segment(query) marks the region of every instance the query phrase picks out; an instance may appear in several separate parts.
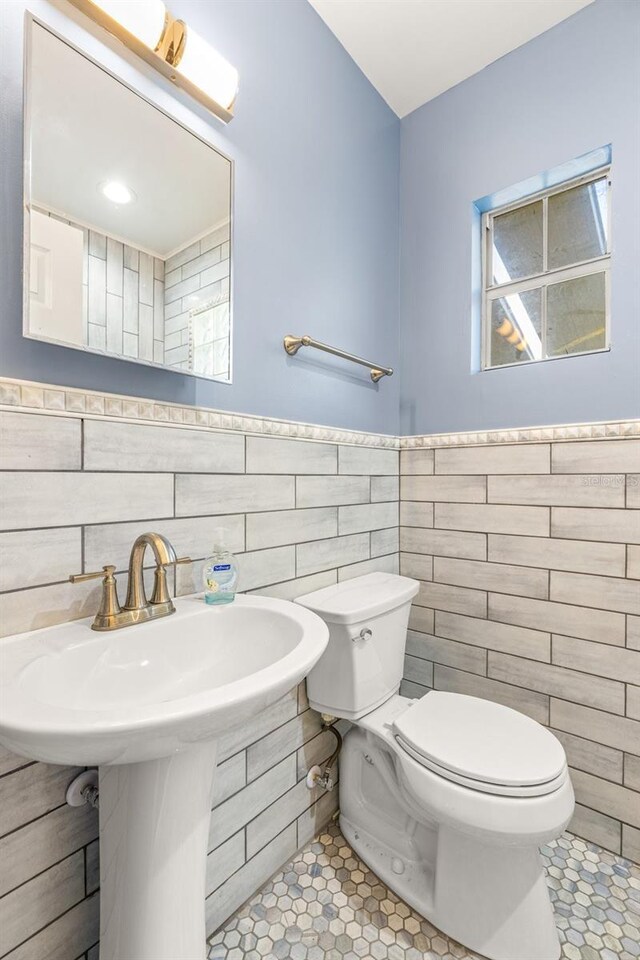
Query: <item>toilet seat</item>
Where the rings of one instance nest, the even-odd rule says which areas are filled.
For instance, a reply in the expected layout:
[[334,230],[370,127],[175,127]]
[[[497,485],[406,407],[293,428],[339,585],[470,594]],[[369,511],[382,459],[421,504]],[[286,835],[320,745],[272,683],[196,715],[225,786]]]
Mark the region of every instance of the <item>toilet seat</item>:
[[397,745],[417,762],[446,779],[474,790],[499,796],[530,797],[546,795],[558,789],[566,780],[566,761],[564,751],[559,741],[540,724],[526,716],[503,705],[462,694],[433,691],[413,703],[392,721],[392,729]]

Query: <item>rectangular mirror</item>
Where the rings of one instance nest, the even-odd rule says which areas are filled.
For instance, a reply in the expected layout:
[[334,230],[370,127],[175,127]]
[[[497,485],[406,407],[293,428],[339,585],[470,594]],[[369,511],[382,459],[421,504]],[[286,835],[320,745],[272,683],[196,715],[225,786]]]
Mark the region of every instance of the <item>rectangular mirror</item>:
[[26,61],[25,276],[25,336],[224,382],[231,382],[231,323],[230,296],[232,164],[227,157],[141,97],[99,65],[32,20]]

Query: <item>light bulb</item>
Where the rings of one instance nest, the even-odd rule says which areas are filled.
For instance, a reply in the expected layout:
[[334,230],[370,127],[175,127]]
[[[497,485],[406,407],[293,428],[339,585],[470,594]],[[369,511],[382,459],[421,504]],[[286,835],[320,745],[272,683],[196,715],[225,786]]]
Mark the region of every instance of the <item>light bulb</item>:
[[225,109],[229,109],[233,103],[238,89],[238,71],[194,31],[188,26],[186,32],[186,40],[184,52],[176,69],[182,75]]
[[124,183],[117,181],[108,181],[100,185],[100,190],[107,199],[116,204],[123,205],[132,202],[135,198],[135,194]]
[[160,0],[92,0],[93,4],[98,7],[121,25],[125,29],[150,48],[155,49],[164,31],[166,11],[164,3]]

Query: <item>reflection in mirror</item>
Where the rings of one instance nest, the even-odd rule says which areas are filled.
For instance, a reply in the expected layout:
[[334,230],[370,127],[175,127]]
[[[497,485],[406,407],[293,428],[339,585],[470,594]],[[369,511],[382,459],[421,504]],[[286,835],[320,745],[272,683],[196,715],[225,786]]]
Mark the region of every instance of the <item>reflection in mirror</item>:
[[33,22],[27,69],[29,154],[25,201],[29,247],[25,265],[25,332],[27,336],[228,382],[231,378],[230,246],[232,172],[229,160],[46,29]]

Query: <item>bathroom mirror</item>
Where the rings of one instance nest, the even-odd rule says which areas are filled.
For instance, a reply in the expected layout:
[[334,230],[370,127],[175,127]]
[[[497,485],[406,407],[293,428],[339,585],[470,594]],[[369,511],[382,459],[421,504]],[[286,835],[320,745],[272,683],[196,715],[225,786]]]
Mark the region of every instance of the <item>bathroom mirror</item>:
[[31,21],[26,62],[25,239],[25,336],[223,382],[231,381],[231,321],[230,300],[232,161],[129,88],[110,73],[35,21]]

